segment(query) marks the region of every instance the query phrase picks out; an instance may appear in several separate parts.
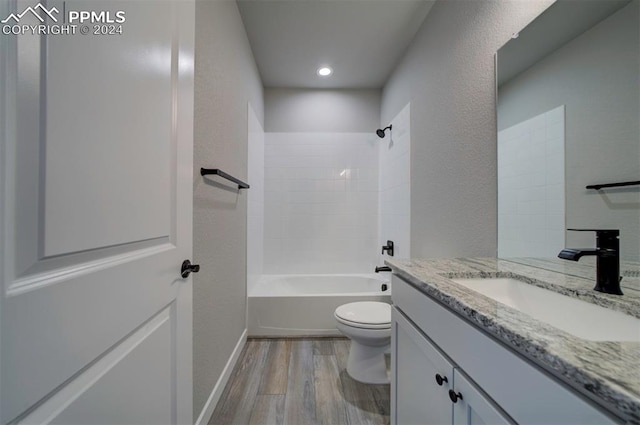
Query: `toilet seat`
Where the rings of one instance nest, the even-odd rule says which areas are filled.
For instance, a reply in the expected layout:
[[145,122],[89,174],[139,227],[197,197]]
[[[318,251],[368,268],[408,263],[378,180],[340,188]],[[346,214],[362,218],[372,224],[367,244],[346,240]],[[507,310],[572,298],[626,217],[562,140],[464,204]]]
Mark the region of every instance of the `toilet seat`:
[[334,313],[336,320],[345,325],[365,329],[389,329],[391,326],[391,305],[382,302],[362,301],[342,305],[337,308]]

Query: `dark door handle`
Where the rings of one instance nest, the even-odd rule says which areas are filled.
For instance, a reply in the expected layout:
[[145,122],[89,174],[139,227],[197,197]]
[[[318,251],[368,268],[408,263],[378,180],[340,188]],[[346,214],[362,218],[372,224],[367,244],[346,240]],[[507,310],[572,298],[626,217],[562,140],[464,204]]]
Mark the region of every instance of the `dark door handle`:
[[181,270],[181,274],[182,278],[187,278],[191,272],[195,273],[199,272],[200,268],[200,266],[196,264],[191,264],[191,262],[187,259],[182,263]]

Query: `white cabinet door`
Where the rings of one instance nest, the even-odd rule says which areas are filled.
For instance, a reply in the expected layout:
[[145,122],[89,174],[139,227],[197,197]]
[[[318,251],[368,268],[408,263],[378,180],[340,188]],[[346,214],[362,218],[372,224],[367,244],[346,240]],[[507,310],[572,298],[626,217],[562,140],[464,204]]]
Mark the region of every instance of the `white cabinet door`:
[[487,398],[456,368],[454,371],[454,387],[451,391],[450,397],[453,404],[453,425],[483,425],[510,424],[514,423],[504,414]]
[[194,2],[190,1],[105,1],[49,0],[36,7],[34,1],[0,1],[0,17],[26,25],[70,24],[70,11],[95,12],[94,19],[113,19],[123,11],[122,34],[103,34],[111,29],[86,21],[86,29],[78,24],[76,34],[0,35],[0,347],[0,422],[87,424],[143,424],[192,423],[191,370],[191,278],[180,278],[180,264],[192,254],[192,198]]
[[[399,425],[420,425],[450,424],[452,415],[452,404],[447,393],[453,381],[453,367],[409,321],[394,307],[392,311],[392,352],[391,423]],[[447,380],[440,385],[436,380],[436,374]]]

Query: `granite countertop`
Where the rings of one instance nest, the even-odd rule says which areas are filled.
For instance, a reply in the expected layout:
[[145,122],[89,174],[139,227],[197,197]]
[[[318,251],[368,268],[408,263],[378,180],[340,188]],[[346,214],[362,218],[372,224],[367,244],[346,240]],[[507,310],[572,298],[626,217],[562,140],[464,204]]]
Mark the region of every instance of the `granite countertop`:
[[605,342],[584,340],[538,320],[449,280],[455,278],[500,277],[513,277],[544,288],[640,318],[640,282],[635,263],[622,264],[622,296],[604,294],[591,290],[595,284],[595,268],[590,264],[583,265],[562,260],[525,258],[515,259],[475,258],[457,259],[418,259],[404,260],[388,259],[384,262],[393,268],[393,272],[420,290],[456,312],[474,324],[600,404],[631,423],[640,424],[640,342]]

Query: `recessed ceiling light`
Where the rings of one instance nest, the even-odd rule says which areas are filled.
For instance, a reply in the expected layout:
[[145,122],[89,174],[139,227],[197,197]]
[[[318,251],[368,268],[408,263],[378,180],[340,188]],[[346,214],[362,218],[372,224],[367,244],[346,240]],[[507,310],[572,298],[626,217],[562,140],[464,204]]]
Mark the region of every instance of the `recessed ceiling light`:
[[333,70],[330,67],[324,66],[317,70],[317,73],[319,76],[326,77],[332,74]]

